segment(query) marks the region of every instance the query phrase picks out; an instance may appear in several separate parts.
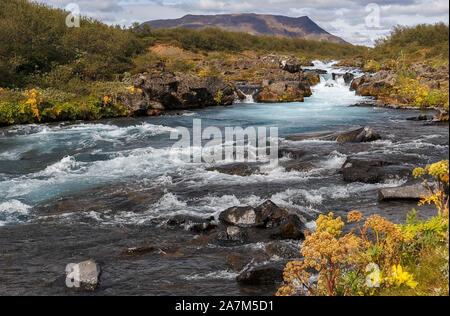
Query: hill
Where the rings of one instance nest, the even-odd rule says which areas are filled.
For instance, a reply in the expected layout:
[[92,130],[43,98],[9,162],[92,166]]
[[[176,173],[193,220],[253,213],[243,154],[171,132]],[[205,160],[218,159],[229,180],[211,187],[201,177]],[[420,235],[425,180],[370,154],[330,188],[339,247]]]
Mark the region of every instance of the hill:
[[333,35],[324,30],[307,16],[295,18],[283,16],[273,15],[241,14],[230,14],[226,15],[187,15],[179,19],[159,20],[149,21],[144,23],[154,29],[181,28],[197,29],[196,30],[208,28],[217,28],[228,31],[248,33],[254,35],[271,35],[280,37],[297,38],[345,44],[346,43],[343,39]]

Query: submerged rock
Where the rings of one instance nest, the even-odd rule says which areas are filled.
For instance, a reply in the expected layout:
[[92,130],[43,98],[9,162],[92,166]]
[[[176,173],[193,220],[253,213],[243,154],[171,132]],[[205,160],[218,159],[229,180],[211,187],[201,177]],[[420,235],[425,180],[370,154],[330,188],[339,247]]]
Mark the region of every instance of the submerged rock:
[[277,284],[283,282],[283,269],[280,265],[272,264],[268,265],[250,268],[240,274],[236,279],[239,283],[247,285],[262,285]]
[[207,168],[207,171],[216,171],[223,174],[234,175],[245,177],[260,173],[259,165],[258,164],[246,163],[235,163],[231,164],[222,166],[216,166],[209,168]]
[[427,116],[428,115],[423,114],[416,116],[407,118],[406,120],[411,121],[426,121],[431,119]]
[[385,182],[386,180],[393,179],[397,177],[407,177],[412,171],[408,168],[400,165],[396,165],[391,161],[383,159],[359,158],[355,158],[349,157],[341,169],[343,175],[344,181],[349,182],[371,183],[372,184]]
[[155,247],[151,246],[141,246],[143,247],[138,247],[128,248],[124,250],[123,249],[122,256],[141,256],[152,252],[157,250]]
[[69,271],[66,271],[67,277],[69,279],[72,281],[72,285],[74,285],[74,288],[82,288],[89,291],[94,291],[98,287],[99,283],[99,278],[101,271],[100,266],[93,260],[86,260],[88,261],[81,262],[75,265],[73,265]]
[[393,188],[388,188],[380,189],[378,194],[380,201],[395,200],[421,200],[424,196],[428,196],[429,192],[425,185],[421,184],[412,185],[408,186]]

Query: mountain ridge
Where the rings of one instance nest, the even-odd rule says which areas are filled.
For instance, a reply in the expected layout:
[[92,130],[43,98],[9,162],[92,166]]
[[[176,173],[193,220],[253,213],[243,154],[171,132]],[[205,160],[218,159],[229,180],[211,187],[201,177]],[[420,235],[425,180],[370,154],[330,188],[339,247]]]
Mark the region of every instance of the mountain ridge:
[[311,40],[348,44],[346,41],[339,37],[331,34],[322,28],[307,16],[297,17],[297,18],[278,15],[274,15],[247,13],[245,14],[198,15],[193,15],[189,14],[177,19],[152,20],[142,23],[154,29],[175,28],[204,29],[205,28],[217,28],[228,31],[243,32],[255,35],[268,35],[291,38],[301,38]]

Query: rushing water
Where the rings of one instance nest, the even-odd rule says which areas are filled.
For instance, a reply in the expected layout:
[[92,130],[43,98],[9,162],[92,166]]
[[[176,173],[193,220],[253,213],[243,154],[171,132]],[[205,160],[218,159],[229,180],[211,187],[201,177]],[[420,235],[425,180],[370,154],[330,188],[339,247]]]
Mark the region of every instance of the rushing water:
[[[342,80],[333,81],[330,73],[348,71],[333,68],[329,64],[317,62],[315,66],[329,71],[313,89],[313,96],[301,103],[279,104],[257,104],[248,99],[243,103],[227,107],[215,107],[177,115],[136,119],[121,119],[87,123],[16,126],[0,129],[0,237],[0,294],[65,294],[58,281],[64,270],[65,264],[93,257],[105,264],[100,294],[269,294],[239,287],[234,280],[236,275],[224,265],[224,254],[231,249],[218,249],[214,246],[194,247],[191,242],[194,237],[190,232],[168,230],[161,226],[162,220],[178,215],[188,215],[205,218],[215,216],[228,207],[239,205],[256,205],[268,199],[299,213],[311,221],[320,213],[332,209],[343,214],[352,207],[359,207],[369,213],[384,210],[396,220],[405,216],[396,212],[404,206],[392,203],[380,207],[376,200],[376,190],[381,187],[402,185],[408,180],[399,178],[380,184],[343,183],[339,170],[349,155],[378,155],[402,160],[406,166],[428,163],[448,156],[448,128],[407,121],[406,117],[417,115],[415,111],[398,111],[366,107],[350,107],[366,99],[353,94]],[[310,172],[288,171],[281,167],[247,177],[233,176],[207,170],[211,165],[203,163],[191,163],[172,156],[170,134],[178,126],[192,128],[193,119],[201,119],[203,127],[254,126],[278,127],[282,146],[296,146],[309,153],[308,159],[315,167]],[[383,140],[368,144],[342,144],[320,141],[289,142],[283,138],[292,134],[349,129],[370,125],[382,134]],[[183,254],[176,258],[160,256],[131,261],[120,259],[120,251],[124,248],[154,243]],[[262,246],[258,244],[231,250],[237,252],[258,251]]]

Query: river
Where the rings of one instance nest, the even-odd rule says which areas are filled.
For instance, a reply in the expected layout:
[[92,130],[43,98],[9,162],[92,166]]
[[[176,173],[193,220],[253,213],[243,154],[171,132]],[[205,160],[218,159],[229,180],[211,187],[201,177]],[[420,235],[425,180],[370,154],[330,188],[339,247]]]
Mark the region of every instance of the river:
[[[301,215],[311,223],[321,213],[333,211],[340,215],[354,209],[360,209],[366,214],[380,213],[397,222],[402,220],[415,203],[377,203],[378,188],[404,185],[411,179],[393,176],[389,181],[377,184],[345,183],[339,171],[348,156],[381,156],[399,160],[410,168],[448,158],[448,127],[433,126],[405,119],[417,115],[419,111],[350,106],[367,100],[354,94],[342,80],[332,81],[331,72],[344,72],[348,70],[333,68],[331,63],[316,62],[314,67],[328,70],[328,74],[321,76],[321,82],[313,88],[313,95],[301,103],[259,104],[246,102],[227,107],[216,107],[158,117],[113,119],[96,122],[79,122],[39,125],[15,126],[0,129],[0,294],[71,295],[75,293],[64,287],[64,271],[66,264],[92,258],[96,259],[102,266],[101,286],[93,295],[226,295],[273,294],[272,289],[239,286],[235,280],[237,273],[227,266],[226,257],[231,253],[245,253],[260,256],[265,244],[259,243],[230,248],[195,243],[196,235],[186,229],[168,228],[165,222],[175,216],[216,217],[228,207],[240,205],[258,205],[268,199]],[[279,127],[280,146],[302,148],[313,168],[307,171],[287,170],[281,166],[263,173],[244,177],[224,174],[209,169],[213,164],[191,162],[170,155],[173,142],[168,136],[180,126],[192,129],[193,119],[201,119],[203,127]],[[293,134],[345,130],[371,125],[384,139],[372,143],[350,144],[314,140],[288,141],[286,137]],[[152,245],[161,250],[138,258],[121,257],[123,248]],[[424,208],[423,217],[431,213],[430,208]],[[280,258],[272,257],[265,261],[275,261]]]

